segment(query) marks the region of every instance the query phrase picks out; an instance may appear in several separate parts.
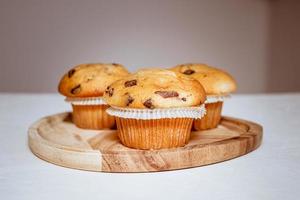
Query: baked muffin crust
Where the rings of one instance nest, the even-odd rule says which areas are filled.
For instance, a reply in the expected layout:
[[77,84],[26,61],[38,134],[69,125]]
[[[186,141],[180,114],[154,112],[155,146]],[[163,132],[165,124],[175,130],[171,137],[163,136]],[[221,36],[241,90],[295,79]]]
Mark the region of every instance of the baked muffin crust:
[[133,108],[146,109],[163,108],[186,107],[197,106],[203,103],[206,98],[204,89],[199,82],[189,77],[187,77],[179,73],[162,69],[147,69],[136,72],[136,73],[116,81],[109,86],[107,88],[104,95],[105,100],[109,105],[117,107]]
[[95,97],[102,96],[107,86],[113,82],[129,74],[123,65],[114,63],[109,64],[99,63],[93,63],[91,64],[83,64],[76,66],[68,71],[62,78],[60,82],[58,87],[58,91],[65,96],[70,97]]
[[184,64],[178,65],[170,69],[171,70],[185,75],[193,78],[197,80],[201,83],[205,90],[207,95],[226,95],[235,91],[237,87],[236,82],[231,75],[224,71],[207,65],[205,64],[187,63],[189,64]]

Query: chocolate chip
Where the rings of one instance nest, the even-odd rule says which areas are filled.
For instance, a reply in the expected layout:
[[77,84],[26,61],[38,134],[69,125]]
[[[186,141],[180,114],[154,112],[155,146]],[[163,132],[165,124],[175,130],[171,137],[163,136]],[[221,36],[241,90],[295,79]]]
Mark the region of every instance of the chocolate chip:
[[164,98],[178,97],[179,96],[178,92],[174,91],[158,91],[154,92],[154,93],[159,95],[163,97]]
[[188,100],[184,97],[180,99],[183,101],[185,101]]
[[153,109],[154,109],[154,105],[152,103],[152,99],[150,98],[146,100],[143,104],[146,108]]
[[75,69],[71,69],[68,73],[68,77],[71,78],[74,74],[76,70]]
[[134,98],[129,95],[127,101],[126,106],[129,106],[134,100]]
[[184,71],[183,74],[190,75],[194,73],[195,73],[195,71],[190,69],[188,69]]
[[112,63],[112,65],[117,66],[121,65],[117,63]]
[[109,95],[109,97],[113,96],[114,90],[114,88],[111,88],[109,85],[105,91],[105,93]]
[[81,90],[81,85],[80,84],[78,85],[73,88],[72,88],[70,92],[75,95],[76,94],[78,94]]
[[131,87],[135,85],[137,85],[137,80],[129,80],[131,81],[126,81],[124,84],[125,87]]
[[109,97],[113,96],[114,90],[114,88],[110,88],[109,92],[108,90]]

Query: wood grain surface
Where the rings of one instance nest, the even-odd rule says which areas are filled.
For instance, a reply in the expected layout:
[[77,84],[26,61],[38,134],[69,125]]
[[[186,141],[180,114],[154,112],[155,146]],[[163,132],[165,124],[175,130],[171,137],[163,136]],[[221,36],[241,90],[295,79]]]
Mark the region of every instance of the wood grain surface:
[[29,128],[28,135],[28,140],[29,146],[33,153],[40,158],[47,161],[61,166],[85,170],[108,172],[149,172],[171,170],[195,167],[211,164],[231,159],[248,153],[258,148],[262,140],[262,126],[252,122],[244,120],[227,117],[222,117],[220,125],[215,129],[192,132],[190,142],[184,147],[170,149],[156,150],[139,150],[128,148],[122,145],[116,135],[116,130],[86,130],[78,128],[71,122],[71,113],[62,113],[43,118],[36,122]]

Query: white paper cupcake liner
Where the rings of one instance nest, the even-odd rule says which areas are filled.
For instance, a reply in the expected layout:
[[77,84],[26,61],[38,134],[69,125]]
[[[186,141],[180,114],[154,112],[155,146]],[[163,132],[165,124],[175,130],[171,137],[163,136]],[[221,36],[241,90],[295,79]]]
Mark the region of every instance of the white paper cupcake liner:
[[222,102],[226,99],[230,98],[230,95],[208,95],[206,100],[205,103],[206,104],[211,103]]
[[145,120],[152,119],[173,118],[190,118],[199,119],[203,117],[206,113],[205,107],[204,104],[197,107],[191,107],[173,108],[169,108],[147,109],[135,109],[129,108],[111,107],[106,110],[107,113],[114,116],[122,118],[133,119],[141,119]]
[[95,97],[79,98],[75,98],[67,97],[65,100],[65,101],[74,105],[105,105],[107,104],[102,97]]

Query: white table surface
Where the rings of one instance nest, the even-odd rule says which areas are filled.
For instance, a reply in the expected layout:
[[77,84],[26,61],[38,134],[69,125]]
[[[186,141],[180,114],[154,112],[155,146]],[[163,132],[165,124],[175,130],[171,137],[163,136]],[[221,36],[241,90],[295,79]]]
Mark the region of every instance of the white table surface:
[[65,111],[70,109],[69,105],[64,102],[62,97],[56,94],[14,94],[0,93],[0,199],[74,199],[173,199],[274,199],[300,199],[300,94],[246,95],[237,95],[225,102],[224,114],[254,121],[263,125],[264,131],[264,139],[261,147],[255,151],[239,158],[217,164],[196,168],[174,171],[154,173],[112,173],[90,172],[70,169],[54,165],[41,160],[32,154],[27,145],[27,129],[35,121],[43,116]]

